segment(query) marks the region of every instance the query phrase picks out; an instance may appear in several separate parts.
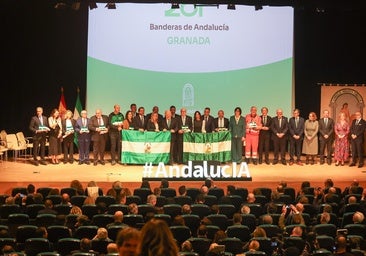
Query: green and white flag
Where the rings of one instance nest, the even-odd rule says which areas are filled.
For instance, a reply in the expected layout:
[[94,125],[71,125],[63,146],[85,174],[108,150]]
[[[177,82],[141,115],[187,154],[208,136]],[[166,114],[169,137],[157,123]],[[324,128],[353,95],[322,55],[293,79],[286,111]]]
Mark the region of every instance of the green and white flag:
[[[78,87],[77,92],[77,99],[75,105],[73,116],[73,117],[76,121],[80,116],[82,110],[82,106],[80,98],[80,91]],[[75,132],[74,137],[74,142],[77,147],[78,147],[78,142],[77,135]]]
[[220,131],[222,132],[208,133],[184,133],[183,154],[183,162],[192,161],[197,161],[210,160],[222,162],[226,162],[231,161],[231,133],[227,131]]
[[122,151],[121,155],[122,163],[135,164],[141,164],[150,163],[157,164],[161,162],[168,163],[170,158],[170,146],[171,136],[170,132],[144,132],[132,130],[122,130]]

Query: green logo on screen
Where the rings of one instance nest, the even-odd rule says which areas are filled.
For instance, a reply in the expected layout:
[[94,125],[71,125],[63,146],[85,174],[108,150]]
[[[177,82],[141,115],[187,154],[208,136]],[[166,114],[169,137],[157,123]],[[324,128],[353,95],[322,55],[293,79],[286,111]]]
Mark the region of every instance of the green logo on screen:
[[202,17],[203,15],[203,8],[202,6],[198,6],[194,7],[193,5],[188,5],[180,4],[179,7],[179,9],[171,9],[165,10],[165,17]]

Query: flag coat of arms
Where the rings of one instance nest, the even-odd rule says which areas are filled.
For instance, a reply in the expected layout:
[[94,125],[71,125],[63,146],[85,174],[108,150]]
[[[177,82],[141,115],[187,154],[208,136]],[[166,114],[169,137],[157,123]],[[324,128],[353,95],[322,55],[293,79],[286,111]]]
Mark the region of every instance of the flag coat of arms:
[[121,157],[122,163],[138,164],[142,164],[149,163],[157,164],[161,162],[168,163],[170,158],[170,146],[171,136],[170,132],[144,132],[132,130],[122,130],[122,150]]

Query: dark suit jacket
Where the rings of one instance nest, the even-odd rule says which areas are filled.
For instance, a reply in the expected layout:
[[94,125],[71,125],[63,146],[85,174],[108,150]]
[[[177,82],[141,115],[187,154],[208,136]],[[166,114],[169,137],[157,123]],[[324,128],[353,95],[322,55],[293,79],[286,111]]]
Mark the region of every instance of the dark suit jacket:
[[214,123],[214,119],[211,115],[209,116],[208,117],[207,122],[205,116],[202,116],[202,120],[206,121],[205,124],[205,129],[206,133],[212,133],[214,131],[215,127]]
[[277,117],[273,117],[272,119],[271,130],[273,134],[274,137],[277,138],[277,133],[284,133],[286,135],[288,131],[288,122],[286,117],[282,117],[281,126],[279,126],[279,119]]
[[295,135],[297,135],[301,137],[301,139],[304,135],[304,125],[305,123],[304,118],[300,117],[299,116],[298,125],[296,128],[295,119],[296,118],[292,117],[289,119],[288,127],[289,133],[291,137],[291,138]]
[[[91,132],[91,140],[94,141],[98,141],[102,138],[107,140],[108,134],[109,133],[101,134],[95,130],[98,128],[99,128],[98,120],[96,116],[95,115],[91,117],[89,121],[88,127]],[[108,116],[104,115],[102,115],[103,122],[105,127],[108,129],[109,127],[109,120]]]
[[[90,133],[84,133],[80,134],[81,127],[82,128],[84,128],[82,121],[82,117],[80,117],[76,120],[75,131],[80,139],[85,139],[90,138]],[[85,128],[88,128],[88,123],[89,125],[90,120],[88,117],[86,120],[86,124]]]
[[229,129],[229,119],[224,117],[223,120],[224,118],[223,122],[224,120],[224,125],[223,127],[219,127],[219,119],[218,117],[214,119],[214,129],[220,128],[224,128]]
[[263,115],[260,115],[261,119],[262,127],[267,127],[270,129],[268,130],[261,130],[260,132],[260,136],[263,135],[270,135],[271,131],[272,118],[271,117],[267,115],[266,118],[266,123],[264,123]]
[[354,135],[353,134],[357,136],[355,140],[354,138],[355,141],[359,141],[363,142],[364,138],[364,134],[366,126],[366,121],[364,119],[360,119],[359,123],[356,126],[356,119],[354,119],[350,127],[350,135]]
[[[39,120],[38,116],[33,116],[31,119],[29,126],[30,131],[32,131],[34,137],[44,136],[48,133],[45,132],[43,133],[36,133],[37,130],[39,130],[39,128],[41,125],[40,118]],[[46,116],[42,116],[43,127],[44,126],[49,127],[48,122],[48,118]]]
[[319,132],[321,136],[318,138],[321,140],[325,140],[324,136],[327,135],[328,135],[328,140],[333,140],[334,138],[334,120],[330,118],[328,118],[327,126],[326,124],[325,126],[324,118],[321,118],[319,121]]
[[[155,129],[155,124],[150,120],[152,119],[148,119],[146,125],[146,131],[155,131],[156,127]],[[161,122],[158,120],[159,131],[163,130],[162,129],[162,122]]]
[[146,125],[147,121],[148,120],[146,116],[144,116],[144,122],[142,122],[139,114],[135,114],[137,115],[133,118],[133,126],[135,130],[141,129],[145,130],[146,129]]
[[174,130],[175,134],[177,132],[179,127],[178,122],[178,120],[174,118],[171,118],[171,121],[170,126],[168,126],[166,118],[163,118],[163,121],[161,125],[163,130],[164,129],[165,129],[169,131],[172,130]]
[[192,132],[193,126],[192,117],[188,116],[185,117],[185,124],[183,124],[183,121],[181,116],[177,117],[179,118],[175,118],[178,120],[178,130],[181,130],[182,128],[182,126],[187,126]]

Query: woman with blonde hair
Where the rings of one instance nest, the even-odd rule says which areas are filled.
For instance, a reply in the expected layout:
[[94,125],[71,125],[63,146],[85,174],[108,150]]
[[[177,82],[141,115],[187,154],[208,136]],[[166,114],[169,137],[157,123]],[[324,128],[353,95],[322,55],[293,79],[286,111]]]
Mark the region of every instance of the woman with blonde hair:
[[138,249],[138,255],[143,256],[178,256],[178,248],[173,236],[173,235],[165,221],[156,219],[152,219],[144,225],[141,231],[141,242]]
[[64,157],[63,162],[65,164],[68,162],[72,164],[74,161],[73,155],[74,153],[74,134],[76,123],[76,121],[72,118],[73,114],[71,110],[67,110],[65,114],[65,118],[62,122],[63,146]]

